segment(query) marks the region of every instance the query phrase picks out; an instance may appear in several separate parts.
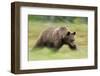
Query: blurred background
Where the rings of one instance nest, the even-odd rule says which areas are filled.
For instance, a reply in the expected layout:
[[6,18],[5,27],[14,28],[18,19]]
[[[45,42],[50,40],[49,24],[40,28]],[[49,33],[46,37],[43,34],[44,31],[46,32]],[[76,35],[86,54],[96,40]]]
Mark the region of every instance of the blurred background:
[[[28,15],[28,24],[29,28],[28,31],[29,29],[28,34],[29,32],[28,37],[28,42],[29,40],[28,45],[29,51],[28,56],[28,60],[46,60],[50,59],[48,60],[57,59],[74,59],[87,58],[88,56],[88,46],[87,48],[88,44],[87,40],[88,38],[87,39],[88,35],[88,18],[86,17],[75,17],[71,16],[73,17],[69,16],[51,16],[35,15]],[[71,50],[67,45],[65,45],[61,48],[59,50],[57,53],[55,53],[50,49],[46,48],[46,47],[42,49],[33,49],[32,51],[32,49],[38,38],[43,31],[49,27],[60,27],[62,26],[67,27],[70,31],[74,32],[75,31],[77,33],[75,37],[75,42],[78,47],[78,50],[76,51]]]

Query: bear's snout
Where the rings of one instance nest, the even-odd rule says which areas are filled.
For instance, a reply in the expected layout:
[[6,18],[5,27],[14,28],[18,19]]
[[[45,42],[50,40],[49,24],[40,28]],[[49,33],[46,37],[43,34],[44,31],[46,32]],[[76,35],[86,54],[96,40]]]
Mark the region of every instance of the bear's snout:
[[72,45],[69,47],[73,50],[76,50],[77,48],[77,46],[76,45]]

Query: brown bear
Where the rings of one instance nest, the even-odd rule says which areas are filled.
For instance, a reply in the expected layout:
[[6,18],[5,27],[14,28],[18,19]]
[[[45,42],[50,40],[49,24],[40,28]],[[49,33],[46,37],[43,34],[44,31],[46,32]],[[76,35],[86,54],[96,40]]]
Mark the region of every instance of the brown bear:
[[73,33],[69,31],[68,30],[66,27],[60,27],[56,28],[52,27],[49,27],[49,28],[42,32],[42,33],[38,39],[35,45],[35,47],[39,47],[37,48],[41,47],[45,47],[54,48],[56,50],[57,50],[63,46],[65,44],[66,44],[72,49],[76,49],[77,48],[75,42],[74,44],[75,38],[74,37],[76,33],[77,32],[73,32]]

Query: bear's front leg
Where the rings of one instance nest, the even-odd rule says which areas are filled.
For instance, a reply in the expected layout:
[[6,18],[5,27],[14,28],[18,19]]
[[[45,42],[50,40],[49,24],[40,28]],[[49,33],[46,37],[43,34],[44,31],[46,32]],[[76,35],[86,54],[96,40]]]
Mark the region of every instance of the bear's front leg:
[[60,41],[55,41],[54,46],[55,49],[58,50],[59,50],[59,47],[60,49],[62,45]]

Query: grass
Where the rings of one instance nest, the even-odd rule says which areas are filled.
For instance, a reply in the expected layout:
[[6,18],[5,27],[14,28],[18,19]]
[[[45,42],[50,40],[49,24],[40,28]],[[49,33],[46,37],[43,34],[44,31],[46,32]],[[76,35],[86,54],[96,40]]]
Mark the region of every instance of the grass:
[[87,44],[88,46],[87,41],[87,32],[88,32],[87,28],[87,24],[82,24],[84,23],[80,24],[76,24],[78,23],[72,24],[74,23],[68,23],[67,25],[69,25],[71,25],[67,27],[72,31],[78,32],[77,33],[75,37],[75,41],[78,47],[78,49],[76,51],[72,50],[66,45],[65,44],[62,48],[61,47],[57,53],[56,51],[56,53],[52,51],[53,50],[47,48],[39,49],[35,49],[31,50],[31,49],[34,45],[38,37],[42,31],[49,27],[53,27],[56,26],[54,27],[66,26],[66,25],[66,24],[62,22],[58,22],[52,23],[48,21],[49,22],[37,21],[29,20],[29,24],[28,22],[29,28],[29,35],[28,33],[29,43],[28,45],[29,47],[28,60],[45,60],[60,59],[76,59],[87,58],[88,56],[88,49]]

